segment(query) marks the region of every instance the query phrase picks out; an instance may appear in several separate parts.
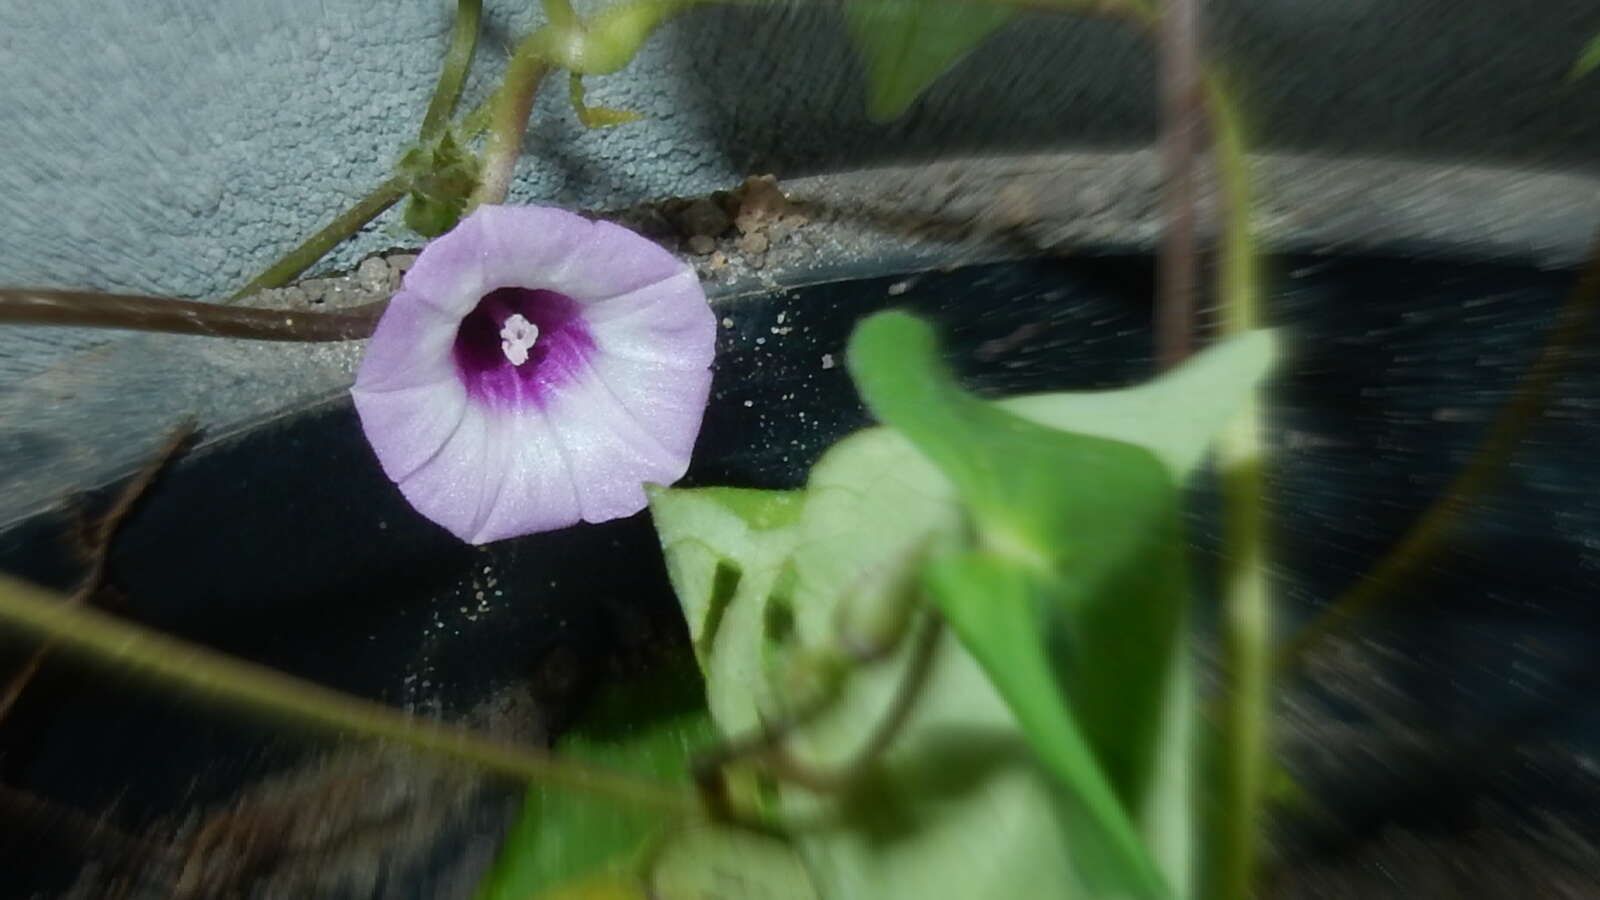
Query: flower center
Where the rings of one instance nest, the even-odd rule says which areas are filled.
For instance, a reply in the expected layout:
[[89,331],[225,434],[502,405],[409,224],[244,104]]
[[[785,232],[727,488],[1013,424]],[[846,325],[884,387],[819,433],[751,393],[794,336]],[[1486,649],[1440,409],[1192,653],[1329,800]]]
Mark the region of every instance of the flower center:
[[515,287],[497,289],[483,296],[476,307],[462,319],[454,341],[453,356],[458,373],[472,400],[496,407],[541,404],[546,393],[581,370],[594,345],[581,316],[581,306],[571,298],[555,291]]
[[535,343],[539,334],[538,326],[530,322],[519,313],[513,313],[506,320],[499,333],[501,340],[501,349],[507,359],[514,365],[520,366],[529,359],[529,350]]

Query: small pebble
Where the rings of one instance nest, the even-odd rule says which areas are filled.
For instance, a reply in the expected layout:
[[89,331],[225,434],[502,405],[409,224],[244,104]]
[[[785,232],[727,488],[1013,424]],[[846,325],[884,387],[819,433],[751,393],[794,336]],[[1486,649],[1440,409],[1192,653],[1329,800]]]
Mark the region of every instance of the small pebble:
[[717,204],[708,198],[701,197],[693,201],[678,214],[678,223],[683,232],[690,237],[692,247],[696,237],[705,237],[714,238],[724,233],[731,224],[728,216]]
[[740,252],[748,256],[758,256],[766,253],[769,247],[769,241],[764,234],[758,232],[745,235],[738,240],[737,245]]
[[711,254],[715,248],[715,240],[711,237],[704,234],[695,234],[688,239],[688,246],[691,252],[702,256]]
[[390,268],[386,261],[379,257],[369,257],[361,262],[357,269],[356,276],[363,289],[372,292],[383,292],[389,289]]
[[833,354],[829,353],[824,353],[821,358],[821,366],[825,371],[835,367],[835,360]]
[[756,225],[762,220],[778,218],[788,211],[790,205],[788,199],[779,186],[775,176],[769,174],[748,177],[736,191],[739,201],[739,217],[751,220],[751,225]]

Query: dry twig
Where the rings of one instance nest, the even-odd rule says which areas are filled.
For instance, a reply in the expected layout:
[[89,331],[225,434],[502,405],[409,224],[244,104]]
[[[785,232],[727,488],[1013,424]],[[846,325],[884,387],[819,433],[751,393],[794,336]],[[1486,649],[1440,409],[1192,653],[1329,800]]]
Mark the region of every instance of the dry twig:
[[[195,421],[187,420],[174,429],[163,444],[120,491],[109,509],[83,529],[79,536],[79,550],[88,569],[77,587],[65,602],[75,604],[91,602],[105,590],[110,547],[119,530],[161,473],[190,441],[196,430]],[[0,695],[0,723],[5,718],[53,650],[55,644],[47,642],[36,649],[14,676]]]

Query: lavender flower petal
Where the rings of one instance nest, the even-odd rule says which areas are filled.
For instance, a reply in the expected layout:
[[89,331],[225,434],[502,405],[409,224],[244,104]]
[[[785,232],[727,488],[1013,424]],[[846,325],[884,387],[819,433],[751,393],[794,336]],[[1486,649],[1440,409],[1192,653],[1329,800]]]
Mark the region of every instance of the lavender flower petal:
[[[426,462],[398,483],[401,492],[414,508],[462,539],[472,541],[497,499],[501,480],[498,473],[505,464],[506,451],[494,414],[469,403],[457,427]],[[369,439],[374,430],[368,425]]]
[[646,506],[645,483],[674,483],[686,470],[709,391],[716,325],[693,271],[654,244],[624,229],[555,209],[486,206],[424,248],[373,336],[352,393],[363,425],[384,470],[415,508],[466,541],[481,543],[531,532],[631,515]]
[[504,447],[517,448],[517,452],[508,453],[502,473],[504,478],[497,500],[475,533],[465,539],[472,543],[480,544],[511,537],[561,528],[578,522],[581,518],[573,475],[547,417],[541,412],[508,420],[501,424],[505,431],[501,436]]

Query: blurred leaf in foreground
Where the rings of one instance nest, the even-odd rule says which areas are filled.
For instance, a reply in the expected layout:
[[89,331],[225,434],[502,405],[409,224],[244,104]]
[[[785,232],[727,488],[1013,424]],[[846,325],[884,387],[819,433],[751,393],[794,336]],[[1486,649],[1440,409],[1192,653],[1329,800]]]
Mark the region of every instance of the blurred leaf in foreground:
[[906,112],[921,93],[1015,14],[1009,7],[950,0],[850,0],[845,5],[846,27],[867,68],[868,115],[876,121],[891,121]]
[[[782,644],[816,648],[836,641],[841,620],[872,620],[924,558],[918,547],[953,560],[968,537],[955,482],[900,432],[875,427],[841,440],[815,464],[805,491],[659,490],[652,494],[652,512],[707,678],[712,713],[724,733],[746,732],[783,701]],[[905,727],[864,784],[840,800],[785,788],[779,799],[784,812],[834,814],[832,824],[799,835],[799,847],[823,897],[848,898],[1153,896],[1165,890],[1143,865],[1130,862],[1079,800],[1066,794],[1034,755],[1013,711],[968,647],[946,634],[937,647],[928,682]],[[1154,598],[1120,620],[1116,605],[1086,600],[1105,572],[1092,564],[1073,570],[1052,541],[1034,550],[1045,571],[1082,571],[1088,580],[1074,586],[1078,603],[1034,604],[1042,586],[1026,571],[1011,621],[1024,641],[1039,642],[1041,633],[1139,636],[1152,646],[1132,655],[1148,708],[1118,709],[1120,668],[1077,681],[1076,690],[1106,693],[1105,703],[1085,702],[1087,735],[1107,733],[1121,716],[1144,716],[1127,739],[1108,733],[1095,745],[1095,760],[1117,757],[1117,792],[1166,881],[1183,890],[1190,867],[1188,659],[1174,649],[1174,571],[1167,527],[1172,487],[1195,470],[1212,437],[1263,375],[1272,356],[1270,338],[1251,334],[1218,346],[1160,380],[1117,392],[1040,394],[981,404],[980,429],[1027,427],[1078,433],[1067,441],[1126,461],[1145,500],[1123,522],[1110,497],[1083,514],[1040,509],[993,519],[1001,530],[1028,522],[1016,537],[1038,544],[1030,529],[1109,530],[1156,555],[1125,554],[1114,569],[1161,563],[1127,576]],[[904,645],[885,662],[853,671],[838,704],[794,734],[784,748],[799,761],[826,768],[851,759],[894,701],[910,653]],[[1055,648],[1031,690],[1056,697],[1052,680],[1127,647],[1084,648],[1087,636]],[[1030,491],[1001,485],[995,495],[1028,503]],[[1073,469],[1070,457],[1053,468]]]
[[[673,823],[658,812],[624,806],[553,786],[534,784],[527,791],[522,814],[503,844],[497,862],[478,890],[479,900],[569,900],[630,897],[628,885],[643,885],[642,872],[650,848]],[[685,677],[663,677],[644,684],[619,685],[600,697],[582,723],[557,743],[557,754],[660,782],[686,781],[690,755],[713,740],[713,729],[702,699],[699,679],[691,672]]]

